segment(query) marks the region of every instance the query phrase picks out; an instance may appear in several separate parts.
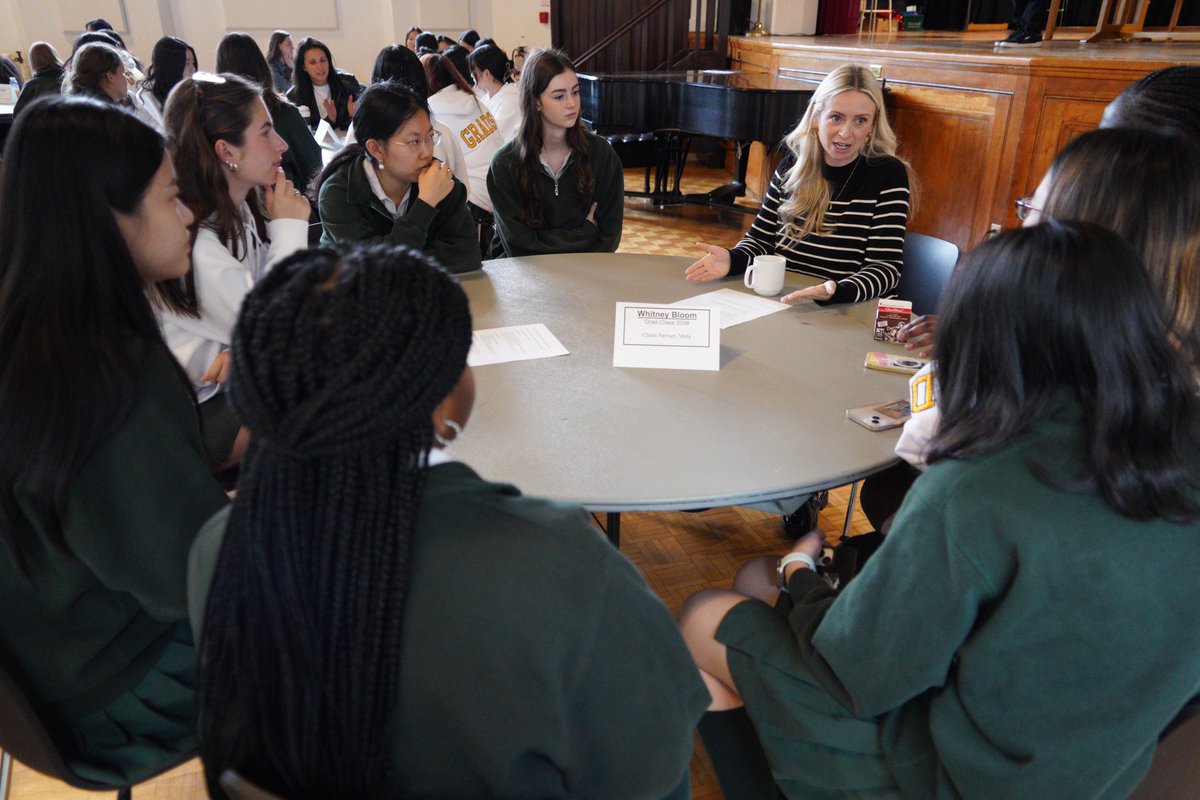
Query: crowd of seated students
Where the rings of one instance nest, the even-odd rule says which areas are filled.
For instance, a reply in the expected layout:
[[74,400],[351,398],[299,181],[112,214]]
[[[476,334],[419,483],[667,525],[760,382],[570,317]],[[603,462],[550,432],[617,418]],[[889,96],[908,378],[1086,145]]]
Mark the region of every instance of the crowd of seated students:
[[[1200,627],[1190,615],[1200,596],[1189,566],[1200,551],[1200,442],[1197,438],[1200,282],[1200,68],[1177,67],[1149,75],[1112,102],[1101,131],[1081,137],[1061,152],[1027,208],[1026,227],[975,248],[953,277],[939,316],[909,326],[910,347],[935,355],[937,415],[917,418],[905,435],[923,470],[861,574],[835,591],[815,571],[823,533],[803,531],[784,558],[746,564],[730,592],[710,590],[687,601],[679,629],[632,565],[593,531],[582,510],[484,481],[451,454],[474,406],[470,308],[453,275],[482,266],[474,210],[494,212],[499,255],[616,251],[622,235],[623,169],[611,147],[582,124],[575,67],[561,51],[534,51],[515,85],[502,50],[468,30],[456,41],[419,30],[379,54],[370,87],[335,69],[328,46],[275,31],[266,56],[246,33],[223,37],[211,76],[185,41],[161,38],[146,71],[99,19],[63,68],[49,45],[37,48],[38,94],[54,95],[56,69],[65,95],[22,102],[0,173],[0,590],[0,649],[0,666],[17,674],[58,733],[73,772],[115,786],[139,781],[199,750],[214,798],[228,768],[287,798],[390,795],[688,798],[688,762],[697,725],[727,797],[1122,797],[1139,782],[1164,727],[1200,686]],[[915,176],[898,154],[876,79],[849,64],[823,80],[793,133],[755,223],[731,250],[709,243],[680,280],[713,281],[768,253],[821,282],[784,300],[858,303],[895,289]],[[324,169],[311,132],[322,119],[353,136]],[[1115,644],[1115,630],[1151,628],[1172,650]],[[306,249],[313,200],[324,246]],[[239,468],[232,504],[214,474]],[[1126,557],[1132,539],[1155,542],[1136,563]]]

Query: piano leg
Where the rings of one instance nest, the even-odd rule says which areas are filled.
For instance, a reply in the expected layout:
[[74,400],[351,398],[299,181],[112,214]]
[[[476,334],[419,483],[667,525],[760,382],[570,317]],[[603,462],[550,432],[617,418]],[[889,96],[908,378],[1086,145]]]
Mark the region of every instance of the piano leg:
[[756,214],[758,209],[746,207],[736,204],[736,198],[745,196],[746,192],[745,180],[748,169],[749,152],[750,148],[749,143],[738,142],[737,174],[734,181],[703,194],[694,194],[685,196],[686,201],[690,203],[698,203],[721,208],[739,211],[743,213]]

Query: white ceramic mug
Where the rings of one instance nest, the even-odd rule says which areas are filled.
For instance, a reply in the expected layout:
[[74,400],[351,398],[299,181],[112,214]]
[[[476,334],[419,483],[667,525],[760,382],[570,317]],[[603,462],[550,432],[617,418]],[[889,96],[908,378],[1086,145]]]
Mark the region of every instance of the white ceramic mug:
[[751,266],[746,270],[744,278],[744,285],[754,290],[757,294],[765,296],[773,296],[779,294],[783,289],[786,259],[780,256],[768,255],[760,255],[755,257]]

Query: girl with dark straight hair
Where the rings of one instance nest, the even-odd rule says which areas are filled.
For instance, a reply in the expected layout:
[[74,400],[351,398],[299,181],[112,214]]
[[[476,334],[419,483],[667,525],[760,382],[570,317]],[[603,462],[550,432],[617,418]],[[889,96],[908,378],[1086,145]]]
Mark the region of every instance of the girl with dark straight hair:
[[359,87],[356,80],[348,74],[344,76],[335,68],[330,49],[322,42],[310,37],[301,40],[297,47],[294,62],[293,85],[287,92],[287,99],[305,111],[310,128],[316,130],[321,119],[326,119],[335,130],[346,131],[354,114]]
[[32,102],[13,126],[0,175],[0,442],[0,607],[0,658],[52,730],[73,774],[102,783],[125,787],[189,756],[194,750],[195,653],[184,614],[187,552],[201,523],[228,501],[209,472],[189,383],[165,344],[145,293],[151,284],[187,272],[190,212],[178,200],[170,161],[159,132],[124,110],[88,98],[50,96]]
[[295,187],[302,188],[320,171],[322,164],[320,148],[298,110],[273,88],[271,70],[253,38],[243,32],[231,32],[222,38],[217,49],[216,68],[218,72],[238,75],[260,86],[275,130],[288,146],[282,157],[282,166],[285,174]]
[[355,142],[342,149],[315,180],[309,193],[316,197],[324,231],[321,242],[328,244],[361,241],[380,241],[394,245],[406,245],[430,255],[453,273],[470,271],[481,267],[480,248],[466,200],[466,188],[454,178],[450,168],[432,155],[440,136],[431,123],[428,106],[414,91],[404,85],[390,81],[371,85],[364,94],[354,117]]
[[[752,720],[767,756],[713,762],[728,796],[802,797],[1127,797],[1149,767],[1160,735],[1200,685],[1200,584],[1193,573],[1200,554],[1200,463],[1197,385],[1171,338],[1171,315],[1135,251],[1115,233],[1091,223],[1051,221],[1002,234],[969,254],[950,280],[936,349],[943,422],[929,452],[930,467],[911,489],[881,547],[852,582],[835,592],[813,568],[824,538],[818,529],[803,537],[783,560],[754,560],[736,576],[733,592],[712,589],[688,599],[679,622],[714,699],[700,729],[710,752],[729,753],[728,740]],[[1121,631],[1143,631],[1170,650],[1117,643]]]
[[468,425],[476,391],[467,359],[472,329],[467,296],[450,275],[410,248],[376,246],[306,251],[281,265],[248,295],[234,339],[233,403],[255,435],[232,513],[213,518],[193,548],[190,603],[202,644],[201,754],[212,797],[223,797],[217,778],[228,768],[287,798],[530,797],[687,798],[692,729],[703,708],[705,693],[668,613],[631,564],[600,536],[579,507],[520,496],[515,487],[487,482],[445,452]]
[[221,389],[227,378],[229,340],[240,304],[251,285],[282,258],[307,245],[307,226],[311,207],[282,171],[282,156],[288,147],[275,131],[263,97],[263,87],[233,74],[215,75],[201,73],[180,83],[169,98],[164,117],[177,170],[181,198],[194,215],[192,268],[184,278],[162,282],[155,286],[165,338],[195,385],[205,420],[206,444],[219,461],[237,462],[247,439],[230,410]]
[[183,79],[191,77],[199,68],[198,60],[194,49],[184,41],[172,36],[164,36],[157,41],[153,49],[150,67],[147,72],[147,78],[138,92],[138,99],[157,124],[162,125],[162,112],[171,89]]
[[487,183],[496,218],[496,230],[507,256],[571,252],[615,252],[620,242],[623,221],[624,179],[620,160],[606,140],[589,132],[580,119],[579,83],[572,63],[562,51],[545,49],[535,51],[525,63],[520,84],[522,123],[517,138],[500,148],[492,160]]

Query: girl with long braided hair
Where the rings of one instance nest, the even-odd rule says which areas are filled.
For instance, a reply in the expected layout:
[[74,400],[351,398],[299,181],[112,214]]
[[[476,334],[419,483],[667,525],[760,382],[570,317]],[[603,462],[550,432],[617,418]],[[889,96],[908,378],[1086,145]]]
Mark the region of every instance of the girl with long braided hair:
[[311,250],[284,261],[248,294],[234,335],[231,401],[254,435],[233,509],[210,520],[193,547],[190,585],[193,625],[201,634],[201,752],[211,793],[222,798],[218,778],[227,768],[287,798],[494,797],[686,797],[691,732],[707,697],[668,613],[629,563],[598,534],[580,508],[524,497],[512,486],[489,483],[441,450],[460,434],[472,410],[475,383],[466,362],[472,327],[465,293],[449,275],[413,249],[360,245],[358,250]]

